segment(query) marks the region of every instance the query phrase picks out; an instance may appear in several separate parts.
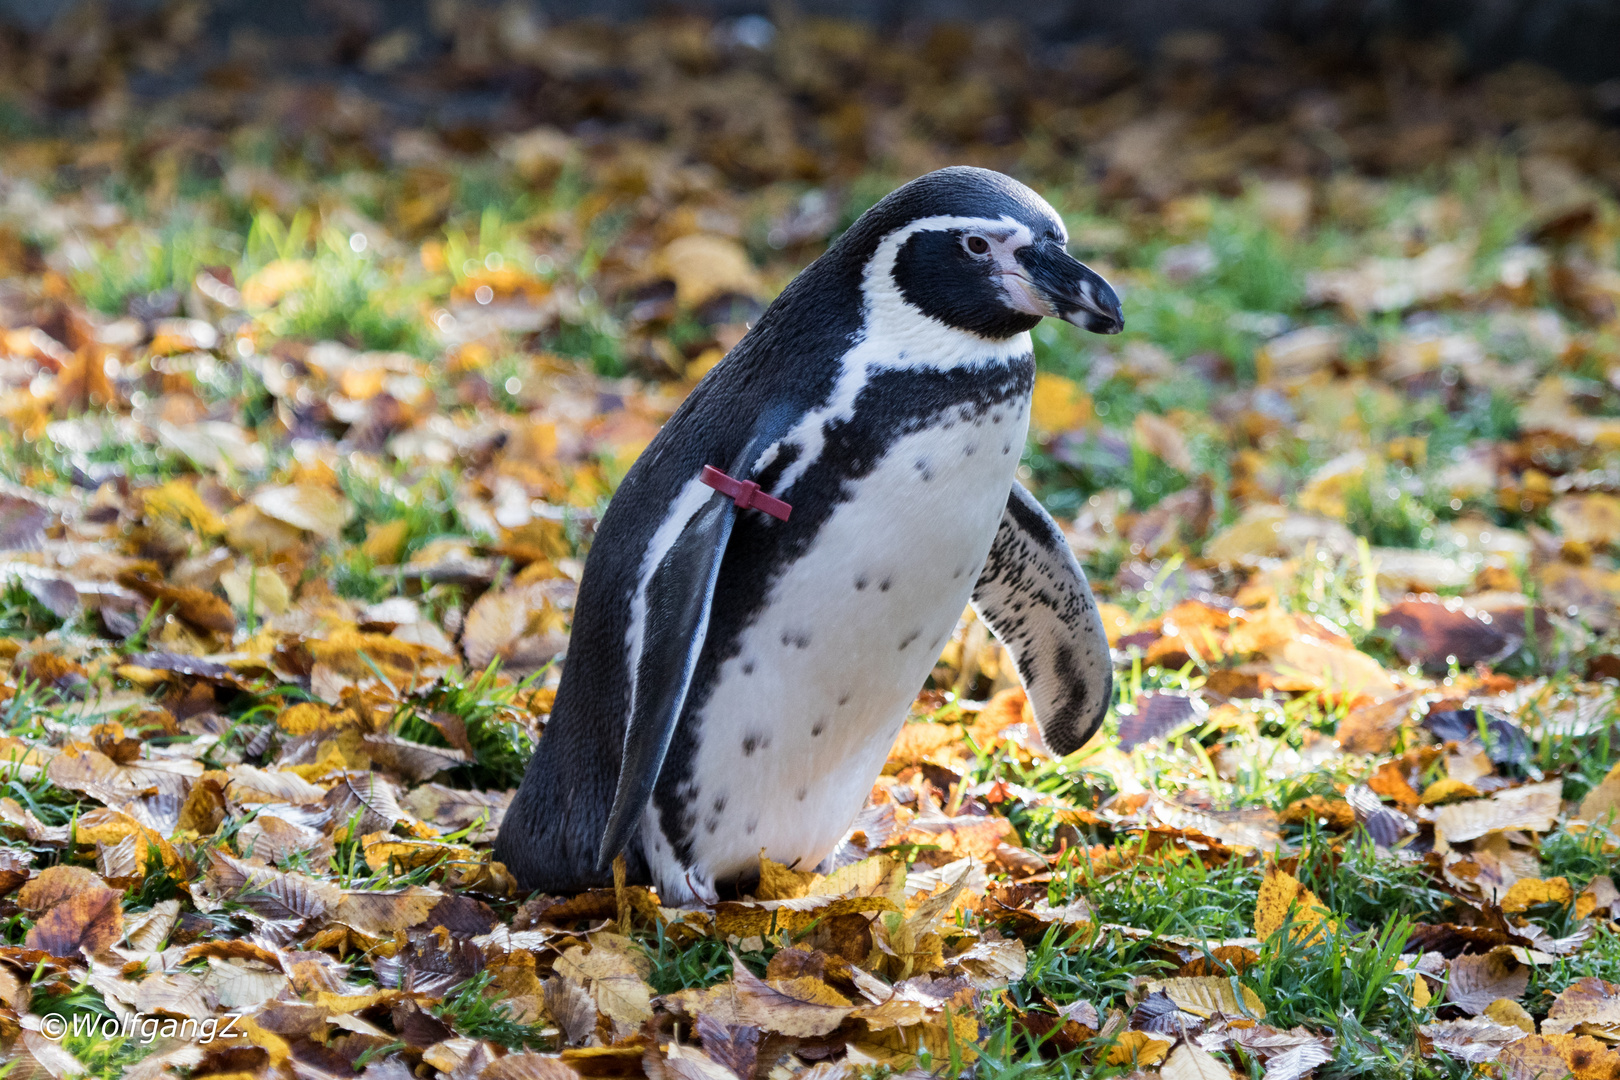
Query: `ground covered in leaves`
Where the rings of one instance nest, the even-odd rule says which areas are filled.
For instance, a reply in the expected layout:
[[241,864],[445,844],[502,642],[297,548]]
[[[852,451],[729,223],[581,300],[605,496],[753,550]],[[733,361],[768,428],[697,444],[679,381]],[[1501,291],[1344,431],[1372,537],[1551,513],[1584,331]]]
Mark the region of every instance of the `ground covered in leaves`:
[[[847,24],[746,19],[547,27],[519,5],[465,11],[450,3],[427,35],[351,19],[323,38],[201,40],[195,5],[121,28],[74,16],[33,38],[0,37],[0,1046],[10,1080],[79,1076],[545,1080],[643,1073],[658,1080],[774,1080],[974,1071],[977,1076],[1620,1077],[1615,679],[1620,676],[1620,149],[1611,100],[1530,68],[1464,74],[1444,46],[1391,42],[1358,59],[1179,34],[1148,61],[1106,46],[1035,46],[1002,27],[882,34]],[[1114,340],[1041,326],[1034,429],[1021,475],[1065,524],[1105,603],[1119,686],[1104,736],[1061,762],[1043,752],[1000,650],[969,617],[947,648],[851,835],[825,876],[763,862],[759,887],[709,909],[671,910],[643,887],[526,897],[487,847],[549,710],[592,527],[631,460],[776,291],[877,196],[929,167],[990,164],[1028,179],[1068,216],[1075,248],[1122,292],[1128,332]]]

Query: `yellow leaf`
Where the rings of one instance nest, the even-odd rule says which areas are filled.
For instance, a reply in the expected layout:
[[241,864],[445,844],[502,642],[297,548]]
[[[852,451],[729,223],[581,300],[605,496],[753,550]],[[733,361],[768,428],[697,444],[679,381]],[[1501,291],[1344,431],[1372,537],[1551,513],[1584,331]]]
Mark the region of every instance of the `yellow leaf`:
[[1163,1060],[1171,1046],[1170,1042],[1155,1038],[1142,1031],[1129,1030],[1121,1033],[1109,1051],[1106,1060],[1109,1065],[1151,1065]]
[[760,900],[784,900],[801,898],[809,895],[820,876],[812,872],[795,870],[769,859],[762,847],[760,854],[761,869],[760,880],[754,895]]
[[360,546],[364,555],[377,565],[396,565],[402,557],[405,545],[409,538],[410,528],[409,522],[403,519],[368,524],[366,537]]
[[1054,434],[1083,426],[1092,419],[1092,403],[1084,389],[1075,381],[1052,373],[1042,372],[1036,375],[1031,405],[1030,428],[1038,435]]
[[1532,878],[1525,878],[1515,881],[1502,896],[1499,904],[1505,914],[1518,914],[1537,904],[1552,903],[1567,907],[1574,901],[1574,892],[1568,880],[1562,876],[1543,880]]
[[269,1064],[274,1068],[278,1068],[286,1062],[290,1055],[290,1047],[286,1040],[279,1035],[260,1026],[251,1015],[240,1019],[237,1029],[250,1043],[265,1050],[269,1057]]
[[240,291],[245,306],[252,308],[265,308],[274,305],[290,292],[304,288],[314,279],[314,269],[308,261],[279,259],[266,265],[244,281]]
[[1519,1002],[1508,998],[1501,998],[1491,1003],[1482,1014],[1485,1018],[1507,1026],[1518,1028],[1532,1035],[1536,1033],[1535,1021]]
[[677,238],[658,253],[654,260],[655,271],[676,283],[676,302],[685,308],[699,306],[713,298],[731,293],[758,297],[761,292],[760,283],[746,252],[740,245],[726,237],[698,233]]
[[1266,939],[1283,927],[1292,911],[1293,917],[1292,937],[1316,942],[1322,938],[1321,926],[1327,921],[1320,900],[1291,875],[1271,865],[1267,871],[1259,891],[1254,924],[1257,938]]
[[1612,812],[1620,811],[1620,764],[1616,764],[1605,776],[1602,781],[1583,798],[1579,808],[1579,817],[1588,821],[1600,821]]
[[291,706],[276,717],[277,725],[284,731],[293,735],[304,735],[356,726],[360,719],[350,710],[339,710],[317,702],[302,702]]
[[1424,789],[1421,796],[1421,804],[1428,806],[1464,799],[1478,798],[1482,795],[1473,785],[1450,777],[1445,777],[1434,782]]
[[1231,979],[1218,976],[1192,976],[1148,981],[1144,987],[1149,991],[1162,990],[1183,1011],[1206,1019],[1218,1013],[1231,1017],[1238,1017],[1246,1014],[1263,1020],[1267,1011],[1257,995],[1251,988],[1239,984],[1240,990],[1234,991]]
[[225,521],[204,502],[192,485],[176,480],[142,493],[144,512],[150,520],[164,520],[183,524],[201,536],[212,537],[223,535],[226,530]]
[[379,832],[367,834],[361,838],[362,847],[367,865],[372,869],[380,871],[392,867],[397,872],[447,861],[456,861],[470,864],[479,862],[479,856],[473,849],[459,845],[438,843],[396,837],[388,833]]

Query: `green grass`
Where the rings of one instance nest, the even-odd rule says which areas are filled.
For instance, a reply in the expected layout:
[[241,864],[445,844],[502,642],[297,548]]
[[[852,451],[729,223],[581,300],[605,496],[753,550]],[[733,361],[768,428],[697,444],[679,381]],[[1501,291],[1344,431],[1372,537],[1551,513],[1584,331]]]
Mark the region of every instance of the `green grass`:
[[440,1003],[432,1007],[433,1012],[463,1036],[495,1043],[510,1050],[530,1049],[539,1050],[555,1049],[552,1037],[545,1033],[545,1024],[525,1024],[515,1020],[510,1006],[497,1000],[488,990],[494,976],[486,971],[474,976],[446,993]]
[[362,470],[351,465],[339,470],[339,487],[356,512],[345,528],[343,538],[352,543],[364,541],[368,525],[405,521],[407,528],[403,553],[405,558],[435,538],[469,535],[454,506],[456,477],[446,471],[430,471],[414,477],[402,469],[377,473]]
[[1569,880],[1573,888],[1579,893],[1595,877],[1612,873],[1614,869],[1613,855],[1605,850],[1608,842],[1602,829],[1596,828],[1579,835],[1559,829],[1545,836],[1541,841],[1538,854],[1543,866],[1543,877],[1563,877]]
[[1588,942],[1574,956],[1560,957],[1553,964],[1531,966],[1530,981],[1522,1000],[1527,1010],[1539,1019],[1544,1018],[1554,999],[1570,985],[1582,978],[1595,977],[1611,983],[1620,982],[1620,935],[1607,928],[1600,928]]
[[1079,1001],[1091,1002],[1103,1016],[1111,1008],[1127,1008],[1127,997],[1141,977],[1166,974],[1172,968],[1148,942],[1132,940],[1115,931],[1071,930],[1055,924],[1030,946],[1025,976],[988,1005],[980,1029],[989,1035],[980,1045],[981,1059],[974,1072],[977,1077],[1013,1078],[1032,1077],[1108,1077],[1126,1075],[1131,1068],[1087,1064],[1087,1059],[1106,1053],[1107,1041],[1099,1041],[1060,1055],[1045,1040],[1037,1039],[1015,1021],[1015,1011],[1045,1010],[1048,1005],[1061,1007]]
[[177,214],[158,227],[137,227],[124,230],[111,245],[90,240],[86,259],[72,271],[71,282],[91,307],[110,315],[122,315],[130,299],[170,289],[184,293],[204,266],[236,263],[241,253],[241,238],[212,224],[206,215],[190,212]]
[[[1255,898],[1264,872],[1257,866],[1247,866],[1237,857],[1215,866],[1208,866],[1196,856],[1145,856],[1120,871],[1095,872],[1089,860],[1081,860],[1064,878],[1054,881],[1052,891],[1054,904],[1071,894],[1091,902],[1100,920],[1152,930],[1156,933],[1218,938],[1246,936],[1252,932]],[[1146,851],[1123,838],[1116,849],[1126,858]]]
[[1354,533],[1376,546],[1407,548],[1428,548],[1434,546],[1436,515],[1404,481],[1397,470],[1386,466],[1382,459],[1373,458],[1359,479],[1348,487],[1345,493],[1345,524]]
[[1449,894],[1435,886],[1422,863],[1404,861],[1397,856],[1381,854],[1363,834],[1336,849],[1330,849],[1327,840],[1312,829],[1307,831],[1296,876],[1305,887],[1313,891],[1329,911],[1345,918],[1359,928],[1375,928],[1400,918],[1428,921],[1438,920],[1451,903]]
[[474,752],[473,760],[448,771],[456,784],[482,790],[513,788],[521,781],[535,744],[525,724],[519,720],[515,699],[545,676],[545,668],[520,683],[501,685],[495,680],[499,669],[498,660],[472,678],[456,670],[446,675],[418,701],[400,710],[394,718],[394,729],[400,737],[437,746],[449,746],[440,731],[421,717],[420,712],[442,712],[461,718]]
[[8,577],[0,589],[0,636],[27,639],[36,637],[62,626],[64,621],[47,608],[24,587],[20,580]]
[[706,938],[698,940],[683,948],[674,943],[661,923],[655,928],[653,936],[641,942],[653,966],[647,981],[658,994],[669,994],[685,989],[701,989],[731,979],[734,971],[733,956],[739,957],[753,974],[763,977],[774,948],[769,946],[763,952],[741,952],[722,941]]

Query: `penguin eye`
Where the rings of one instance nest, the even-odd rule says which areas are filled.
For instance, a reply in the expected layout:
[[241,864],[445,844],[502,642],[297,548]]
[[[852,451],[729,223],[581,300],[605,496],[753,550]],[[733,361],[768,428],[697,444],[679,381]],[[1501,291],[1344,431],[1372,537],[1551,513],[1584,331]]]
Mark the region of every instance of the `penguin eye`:
[[964,240],[964,244],[968,251],[976,255],[987,255],[990,251],[990,244],[984,237],[974,234],[970,234]]

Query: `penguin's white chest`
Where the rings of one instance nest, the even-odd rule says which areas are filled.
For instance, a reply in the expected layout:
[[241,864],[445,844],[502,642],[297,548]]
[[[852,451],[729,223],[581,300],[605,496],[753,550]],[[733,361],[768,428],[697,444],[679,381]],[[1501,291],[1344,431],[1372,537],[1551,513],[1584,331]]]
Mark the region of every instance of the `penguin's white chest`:
[[806,553],[779,574],[756,621],[741,634],[739,653],[724,663],[702,712],[690,782],[692,865],[679,868],[664,837],[650,836],[648,859],[667,892],[678,879],[696,892],[756,870],[761,848],[779,862],[811,868],[833,849],[862,805],[919,690],[968,601],[1006,506],[1028,424],[1028,401],[1018,397],[968,417],[954,409],[932,425],[898,438],[868,474],[853,481]]

